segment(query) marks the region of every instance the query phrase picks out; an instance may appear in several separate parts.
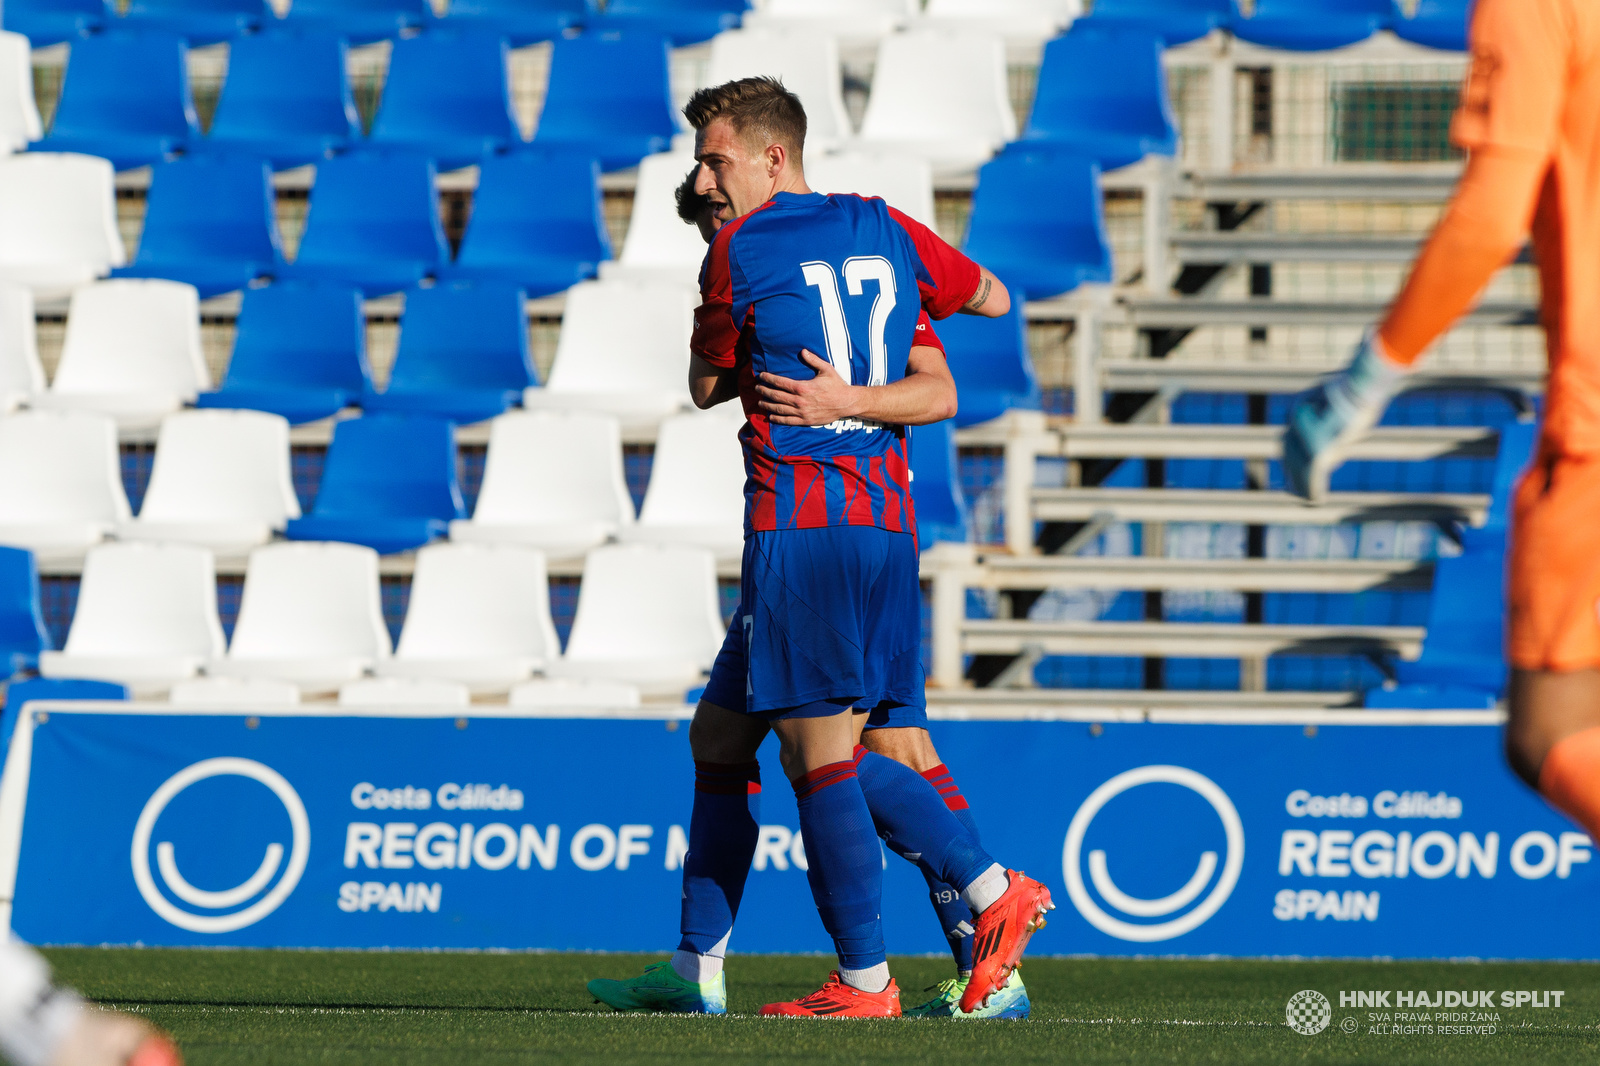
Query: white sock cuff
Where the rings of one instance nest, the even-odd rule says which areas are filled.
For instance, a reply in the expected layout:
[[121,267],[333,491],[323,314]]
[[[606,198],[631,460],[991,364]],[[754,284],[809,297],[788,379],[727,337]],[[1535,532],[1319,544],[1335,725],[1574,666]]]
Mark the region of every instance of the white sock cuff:
[[839,972],[841,982],[855,988],[872,993],[881,993],[887,988],[891,975],[886,961],[867,968],[858,970],[851,970],[840,967]]
[[963,900],[975,914],[980,914],[994,904],[1010,886],[1004,867],[995,862],[970,883],[960,894]]
[[672,956],[671,965],[675,972],[684,980],[700,984],[713,980],[723,970],[724,958],[720,955],[704,955],[680,949]]

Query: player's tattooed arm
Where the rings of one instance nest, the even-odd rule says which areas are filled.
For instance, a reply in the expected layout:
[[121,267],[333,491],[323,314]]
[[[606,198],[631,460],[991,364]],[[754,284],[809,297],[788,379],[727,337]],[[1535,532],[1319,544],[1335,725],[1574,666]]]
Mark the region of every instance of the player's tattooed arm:
[[738,373],[736,368],[723,368],[715,366],[696,354],[690,353],[689,384],[691,397],[698,408],[708,409],[738,396]]
[[961,313],[990,317],[998,317],[1007,313],[1011,307],[1010,295],[1005,285],[987,269],[980,267],[980,278],[977,286],[972,295],[960,309]]

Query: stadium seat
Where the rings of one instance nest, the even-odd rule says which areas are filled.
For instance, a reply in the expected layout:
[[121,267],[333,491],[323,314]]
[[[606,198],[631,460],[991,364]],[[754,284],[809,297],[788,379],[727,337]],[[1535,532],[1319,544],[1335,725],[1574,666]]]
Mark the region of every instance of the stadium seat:
[[40,560],[78,556],[131,517],[121,476],[115,424],[109,417],[85,412],[25,411],[0,418],[0,543],[32,550]]
[[928,159],[936,170],[958,171],[980,164],[1017,135],[1015,116],[1009,101],[1004,44],[998,36],[924,28],[891,36],[880,45],[872,92],[861,129],[860,141],[878,150],[916,154]]
[[1228,26],[1237,38],[1262,46],[1297,51],[1319,51],[1342,47],[1359,42],[1403,17],[1394,0],[1255,0],[1253,13],[1250,18],[1235,17]]
[[705,257],[707,247],[696,226],[685,223],[677,214],[675,192],[695,164],[692,154],[668,152],[650,156],[640,162],[632,214],[620,258],[600,267],[601,278],[608,278],[626,275],[651,276],[697,286],[700,267]]
[[506,39],[492,33],[468,30],[436,30],[416,37],[403,38],[394,42],[380,106],[367,141],[375,148],[410,151],[431,157],[442,171],[476,164],[485,156],[522,142],[511,102]]
[[152,279],[120,279],[95,283],[76,290],[71,298],[61,358],[49,390],[35,397],[34,407],[92,411],[112,416],[121,428],[151,428],[211,386],[200,343],[199,299],[194,287],[180,282]]
[[167,33],[134,33],[118,31],[74,41],[59,99],[48,135],[34,146],[38,151],[83,153],[107,158],[118,171],[157,162],[199,140],[200,132],[191,96],[183,41]]
[[268,166],[258,158],[220,158],[201,155],[156,164],[153,169],[142,232],[133,263],[112,273],[117,277],[170,279],[192,285],[203,298],[241,289],[256,278],[282,269],[283,261],[274,211],[274,197]]
[[1471,0],[1418,0],[1412,18],[1398,17],[1391,20],[1390,28],[1402,39],[1431,48],[1460,52],[1468,49],[1468,34]]
[[285,533],[292,540],[339,541],[367,545],[383,555],[413,549],[445,534],[449,521],[466,517],[458,482],[454,428],[447,420],[420,415],[377,414],[339,422],[335,427],[316,500],[310,515],[288,521]]
[[428,0],[293,0],[283,21],[285,28],[308,30],[347,38],[353,46],[400,36],[404,32],[423,28],[433,22],[435,17]]
[[920,0],[769,0],[760,10],[747,13],[744,22],[745,28],[768,27],[805,28],[853,41],[876,40],[913,21],[920,12]]
[[357,286],[368,296],[384,295],[411,286],[449,262],[449,253],[440,218],[434,164],[418,155],[359,152],[319,162],[304,231],[293,263],[279,272],[283,277],[346,282]]
[[6,664],[6,678],[18,671],[35,667],[40,653],[51,646],[50,636],[44,622],[39,577],[33,554],[25,549],[0,547],[0,663]]
[[240,709],[278,710],[299,706],[300,690],[294,683],[263,678],[200,677],[179,682],[173,685],[168,696],[168,702],[176,706],[195,707],[217,710]]
[[431,414],[460,423],[472,423],[491,418],[520,402],[523,390],[537,382],[528,347],[528,328],[522,291],[511,286],[491,283],[448,283],[407,291],[398,350],[385,392],[367,392],[360,403],[365,410]]
[[746,470],[738,433],[744,422],[741,406],[731,402],[708,413],[693,412],[671,416],[661,423],[649,485],[637,523],[619,531],[622,541],[663,544],[689,544],[712,549],[723,560],[738,560],[743,551]]
[[1098,167],[1085,159],[1051,149],[1016,145],[980,169],[964,251],[1028,299],[1040,299],[1066,292],[1085,282],[1111,282],[1112,260],[1105,228]]
[[238,618],[227,655],[207,663],[206,672],[211,676],[289,681],[307,695],[332,693],[343,683],[360,678],[368,669],[391,654],[390,638],[382,617],[377,552],[361,545],[333,543],[278,543],[256,549],[250,555]]
[[37,348],[35,306],[32,292],[24,286],[0,281],[0,412],[9,412],[45,390],[45,379]]
[[743,12],[750,6],[748,0],[607,0],[603,15],[591,22],[593,31],[657,35],[667,38],[675,48],[702,42],[739,25]]
[[37,299],[56,299],[127,261],[115,220],[113,167],[103,159],[70,153],[28,154],[0,158],[0,280],[29,285]]
[[655,35],[585,35],[554,42],[546,98],[533,141],[538,146],[572,149],[594,157],[604,171],[634,166],[644,156],[666,150],[678,127],[670,95],[667,41]]
[[1013,299],[1010,312],[998,319],[958,314],[936,323],[934,327],[945,347],[948,364],[957,386],[959,409],[954,422],[958,428],[990,421],[1013,409],[1040,410],[1042,400],[1026,341],[1026,320],[1021,299]]
[[196,150],[267,159],[276,170],[318,161],[361,140],[361,125],[346,72],[346,43],[336,36],[270,31],[231,41],[227,72],[208,134]]
[[434,678],[423,679],[386,677],[365,679],[346,683],[338,689],[338,703],[340,707],[353,707],[384,708],[401,706],[414,707],[468,707],[471,701],[471,694],[467,686],[458,682]]
[[9,748],[17,719],[22,707],[32,700],[107,700],[126,701],[129,697],[128,690],[123,686],[113,683],[89,680],[57,680],[40,678],[13,681],[7,685],[3,714],[0,718],[0,747]]
[[20,151],[43,136],[41,119],[35,102],[29,39],[20,34],[0,31],[0,152]]
[[645,696],[680,695],[700,681],[723,642],[726,630],[718,609],[715,560],[711,550],[686,546],[616,545],[593,549],[586,559],[576,615],[563,657],[546,668],[551,677],[617,682],[637,686]]
[[807,116],[806,142],[807,164],[811,163],[812,153],[845,143],[853,138],[853,128],[843,101],[839,49],[835,37],[804,27],[794,29],[772,28],[734,30],[719,34],[712,40],[707,85],[717,85],[740,78],[761,75],[776,76],[802,100]]
[[133,28],[171,33],[186,40],[190,46],[210,45],[254,32],[278,19],[265,0],[129,0],[122,25]]
[[912,477],[912,491],[917,521],[919,548],[925,550],[938,541],[966,542],[972,538],[959,476],[953,420],[946,419],[932,424],[908,427]]
[[1081,0],[928,0],[924,20],[927,25],[967,29],[983,33],[996,33],[1010,41],[1041,43],[1055,36],[1082,12]]
[[1235,0],[1095,0],[1091,12],[1076,25],[1086,28],[1135,30],[1149,33],[1159,38],[1170,48],[1204,36],[1219,27],[1226,27],[1238,15]]
[[512,708],[535,708],[558,709],[589,708],[628,709],[640,707],[641,699],[638,687],[622,683],[590,680],[540,678],[523,682],[513,687],[509,694],[508,703]]
[[634,521],[634,508],[623,473],[620,431],[616,419],[590,412],[511,412],[493,420],[482,485],[472,519],[450,523],[452,541],[525,545],[542,549],[550,559],[576,558]]
[[138,517],[118,528],[119,539],[194,543],[208,548],[219,556],[239,556],[266,542],[301,512],[291,479],[288,421],[278,415],[249,410],[178,411],[161,423],[153,467]]
[[28,37],[33,48],[42,48],[97,32],[113,22],[118,16],[109,0],[9,0],[3,7],[3,29]]
[[809,186],[823,193],[855,193],[860,195],[882,197],[888,204],[933,229],[935,222],[932,170],[925,159],[901,154],[848,152],[807,158],[805,171]]
[[512,48],[517,48],[562,36],[565,31],[578,27],[591,18],[599,7],[597,0],[451,0],[442,26],[491,32],[506,38]]
[[238,316],[233,350],[224,382],[217,391],[201,394],[196,401],[201,408],[249,408],[276,413],[297,424],[331,416],[372,388],[365,346],[365,322],[360,291],[345,285],[279,283],[245,291]]
[[125,685],[136,697],[161,695],[175,682],[195,676],[204,662],[223,653],[225,645],[217,610],[216,579],[212,555],[208,550],[191,544],[106,544],[90,550],[85,560],[77,604],[64,650],[40,655],[40,672],[47,677],[103,680]]
[[1019,148],[1029,148],[1032,142],[1051,142],[1098,162],[1103,169],[1113,169],[1134,163],[1150,154],[1172,156],[1177,150],[1177,129],[1168,100],[1160,40],[1146,32],[1092,29],[1092,18],[1046,45],[1034,105]]
[[585,154],[523,150],[483,160],[471,215],[455,263],[439,272],[445,277],[494,280],[520,286],[533,298],[561,291],[595,274],[601,261],[610,259],[612,251],[602,212],[597,163]]
[[653,432],[662,418],[690,404],[687,386],[688,346],[693,327],[693,311],[697,298],[693,290],[674,282],[627,278],[620,278],[576,284],[568,293],[560,337],[546,386],[525,391],[525,408],[598,411],[618,418],[627,432]]
[[405,622],[394,657],[379,665],[378,672],[383,677],[443,680],[465,685],[475,694],[504,693],[561,653],[550,612],[548,575],[543,553],[521,546],[459,543],[429,546],[418,552]]

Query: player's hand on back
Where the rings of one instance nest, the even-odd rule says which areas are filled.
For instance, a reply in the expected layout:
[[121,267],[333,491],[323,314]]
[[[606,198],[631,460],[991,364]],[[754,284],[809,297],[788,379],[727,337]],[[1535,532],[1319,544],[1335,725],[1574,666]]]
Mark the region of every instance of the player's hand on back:
[[823,426],[840,419],[854,417],[857,391],[838,374],[832,364],[803,348],[799,357],[817,372],[811,380],[801,381],[763,372],[759,377],[756,388],[761,410],[773,424],[801,426]]

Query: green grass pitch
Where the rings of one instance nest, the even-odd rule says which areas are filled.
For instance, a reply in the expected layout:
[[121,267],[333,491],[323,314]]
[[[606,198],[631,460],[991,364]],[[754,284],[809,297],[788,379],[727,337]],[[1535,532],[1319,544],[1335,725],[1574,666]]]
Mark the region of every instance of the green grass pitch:
[[[100,1002],[137,1012],[176,1035],[192,1065],[463,1066],[535,1063],[914,1063],[920,1066],[1046,1063],[1593,1063],[1600,1060],[1600,966],[1587,964],[1037,959],[1024,966],[1035,1014],[1028,1022],[778,1020],[751,1016],[761,1003],[811,992],[826,974],[829,959],[786,956],[737,957],[729,967],[730,1017],[617,1016],[597,1007],[582,989],[588,977],[630,975],[660,956],[249,951],[74,948],[47,950],[60,978]],[[1491,1035],[1379,1035],[1366,1031],[1366,1011],[1337,1006],[1340,989],[1480,990],[1565,990],[1561,1009],[1499,1009],[1498,1032]],[[1302,1036],[1285,1026],[1285,1004],[1300,989],[1318,989],[1333,1000],[1333,1025],[1316,1036]],[[948,959],[900,958],[892,963],[908,1005],[920,1002],[922,988],[949,975]],[[1345,1017],[1359,1020],[1356,1034],[1341,1031]]]

